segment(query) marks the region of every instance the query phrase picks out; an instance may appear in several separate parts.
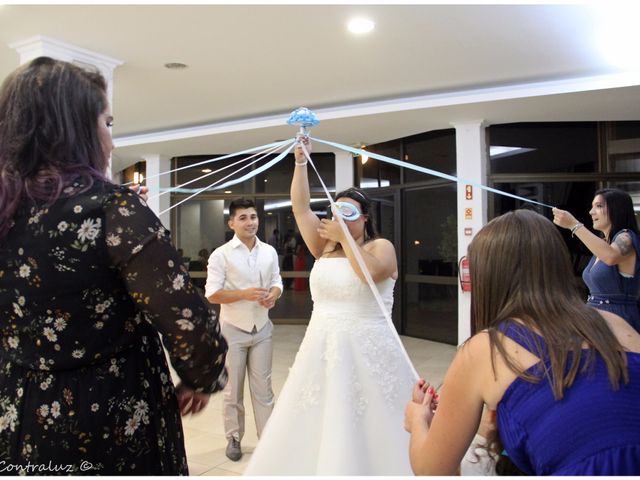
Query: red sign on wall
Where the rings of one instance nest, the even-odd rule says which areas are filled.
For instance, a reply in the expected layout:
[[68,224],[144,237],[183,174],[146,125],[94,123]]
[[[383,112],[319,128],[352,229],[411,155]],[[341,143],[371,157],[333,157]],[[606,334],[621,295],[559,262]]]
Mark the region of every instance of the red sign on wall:
[[472,200],[473,198],[473,189],[472,185],[466,185],[465,188],[465,196],[466,200]]

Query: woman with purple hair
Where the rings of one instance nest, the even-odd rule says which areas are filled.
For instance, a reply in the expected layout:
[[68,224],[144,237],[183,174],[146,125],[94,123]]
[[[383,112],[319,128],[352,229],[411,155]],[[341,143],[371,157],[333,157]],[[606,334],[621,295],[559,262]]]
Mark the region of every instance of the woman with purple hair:
[[[188,474],[180,414],[196,413],[208,403],[209,394],[222,388],[226,381],[224,361],[226,346],[214,314],[193,286],[176,250],[171,246],[169,234],[142,198],[130,189],[111,183],[105,176],[113,146],[111,136],[112,117],[106,95],[106,81],[98,74],[68,63],[41,56],[14,71],[0,88],[0,320],[0,461],[8,474]],[[181,382],[175,390],[164,355],[163,343]]]

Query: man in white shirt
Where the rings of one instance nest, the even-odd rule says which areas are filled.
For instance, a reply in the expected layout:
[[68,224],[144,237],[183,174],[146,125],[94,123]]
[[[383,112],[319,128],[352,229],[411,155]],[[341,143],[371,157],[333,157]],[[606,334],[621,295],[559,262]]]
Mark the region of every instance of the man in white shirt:
[[276,250],[270,245],[259,240],[256,235],[260,223],[254,202],[247,199],[237,199],[230,202],[228,226],[236,233],[231,240],[215,250],[209,258],[205,294],[210,303],[221,304],[220,318],[221,330],[229,346],[226,361],[229,379],[225,388],[223,413],[225,432],[228,443],[226,450],[227,457],[236,462],[242,457],[240,442],[244,434],[245,414],[243,399],[245,372],[249,373],[249,383],[258,437],[259,437],[274,407],[274,396],[271,384],[272,358],[272,335],[273,327],[267,311],[274,306],[283,289]]

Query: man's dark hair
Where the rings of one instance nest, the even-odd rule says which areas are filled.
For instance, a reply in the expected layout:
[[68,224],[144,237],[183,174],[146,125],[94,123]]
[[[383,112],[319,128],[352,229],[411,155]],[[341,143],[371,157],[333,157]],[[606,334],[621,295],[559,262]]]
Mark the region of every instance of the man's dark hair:
[[253,208],[257,211],[256,205],[253,200],[245,198],[238,198],[231,201],[229,205],[229,216],[234,217],[237,209],[244,209]]

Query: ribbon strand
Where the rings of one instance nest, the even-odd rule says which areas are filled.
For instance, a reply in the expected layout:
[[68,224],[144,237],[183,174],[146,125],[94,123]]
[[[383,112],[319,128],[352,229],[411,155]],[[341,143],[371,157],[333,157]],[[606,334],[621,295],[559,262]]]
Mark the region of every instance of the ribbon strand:
[[196,192],[159,213],[160,216],[165,213],[205,191],[211,189],[215,186],[215,189],[221,189],[244,181],[254,176],[255,176],[279,162],[289,153],[295,144],[295,140],[289,140],[290,144],[287,149],[278,155],[277,157],[251,172],[237,179],[226,182],[221,185],[216,185],[220,182],[244,169],[260,160],[258,159],[243,167],[216,181],[211,184],[200,189]]
[[[205,174],[176,186],[166,189],[155,195],[148,197],[151,199],[159,197],[167,193],[177,191],[185,186],[234,166],[251,159],[259,155],[263,155],[255,161],[238,169],[230,174],[230,176],[255,163],[263,159],[271,153],[281,148],[281,145],[277,145],[266,150],[261,151],[251,156],[236,161],[230,164],[211,172],[205,173]],[[191,168],[193,164],[188,167]]]
[[[158,173],[150,176],[145,179],[146,180],[159,177],[174,172],[223,160],[236,156],[261,150],[265,150],[274,147],[278,147],[287,144],[292,140],[288,139],[286,140],[280,141],[252,148],[215,158],[203,160],[194,164],[192,164]],[[121,185],[126,186],[133,184],[135,182],[128,182]]]
[[345,150],[357,155],[363,155],[380,160],[387,163],[406,168],[430,175],[449,180],[454,182],[467,184],[497,194],[510,197],[521,201],[538,205],[548,208],[553,208],[552,206],[533,200],[503,191],[475,182],[447,174],[399,160],[388,157],[368,151],[351,147],[334,142],[309,137],[314,141],[335,147],[340,149]]

